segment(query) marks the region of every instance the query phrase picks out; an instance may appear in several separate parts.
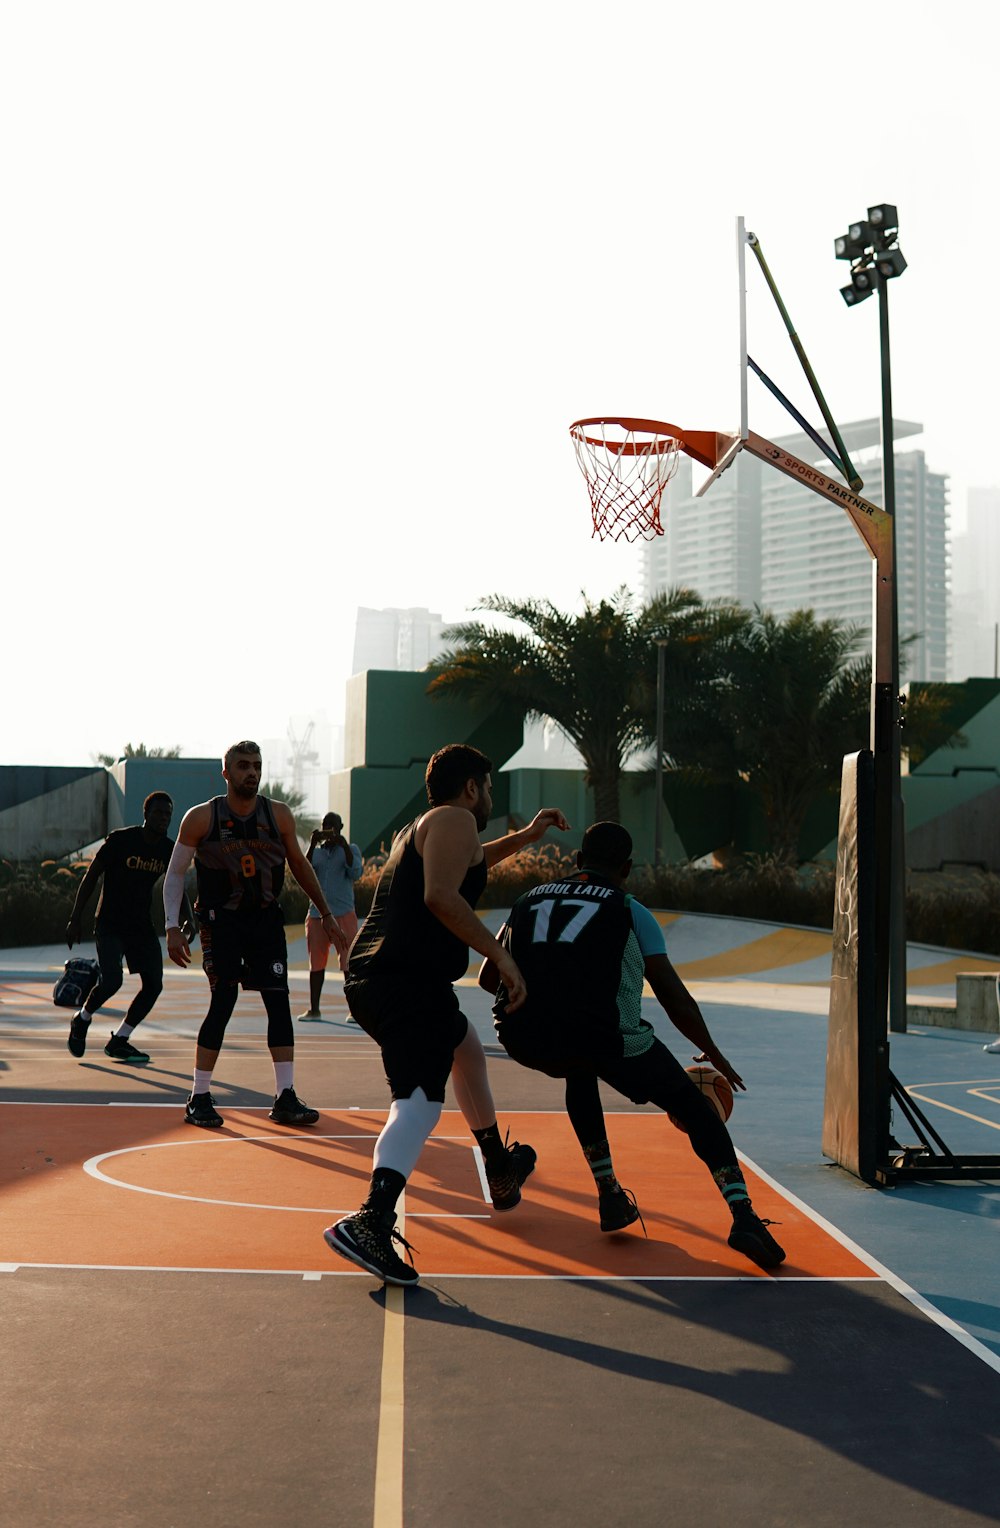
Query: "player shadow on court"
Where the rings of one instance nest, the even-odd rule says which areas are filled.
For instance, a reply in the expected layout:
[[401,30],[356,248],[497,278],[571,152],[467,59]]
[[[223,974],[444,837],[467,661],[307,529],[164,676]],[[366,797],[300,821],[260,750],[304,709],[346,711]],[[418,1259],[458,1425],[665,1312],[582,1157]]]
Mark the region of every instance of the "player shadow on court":
[[[129,1101],[144,1102],[146,1091],[168,1092],[178,1099],[182,1109],[191,1088],[190,1073],[181,1073],[158,1066],[153,1062],[141,1064],[129,1064],[127,1068],[113,1062],[84,1061],[78,1062],[78,1070],[92,1072],[137,1084],[141,1082],[144,1086],[140,1091],[141,1096],[134,1100],[125,1100],[116,1095],[116,1102]],[[160,1078],[177,1080],[161,1082]]]
[[921,1206],[932,1206],[935,1211],[944,1210],[966,1216],[995,1220],[998,1215],[997,1188],[995,1184],[988,1188],[967,1180],[963,1182],[933,1181],[910,1184],[902,1183],[892,1189],[893,1200],[904,1201]]
[[[880,1281],[862,1292],[850,1283],[746,1281],[727,1283],[612,1283],[598,1277],[574,1281],[560,1294],[559,1323],[583,1325],[566,1306],[578,1296],[599,1294],[601,1331],[607,1331],[607,1304],[614,1299],[655,1319],[638,1326],[624,1310],[624,1340],[644,1347],[640,1352],[487,1315],[427,1282],[405,1291],[404,1316],[520,1344],[571,1363],[694,1397],[746,1414],[748,1428],[774,1427],[786,1471],[795,1471],[796,1460],[779,1435],[793,1432],[812,1442],[807,1463],[832,1450],[854,1467],[961,1509],[982,1514],[996,1473],[995,1420],[1000,1389],[999,1377]],[[689,1403],[683,1414],[705,1437],[720,1422]],[[659,1402],[651,1401],[644,1411],[646,1427],[656,1428]],[[886,1504],[873,1492],[869,1507],[886,1522]],[[664,1421],[677,1417],[676,1399],[667,1400]],[[570,1397],[576,1384],[571,1374],[559,1386]],[[913,1501],[905,1502],[906,1521],[916,1521]],[[385,1286],[369,1297],[384,1306]],[[672,1355],[689,1351],[691,1364]]]
[[[342,1152],[330,1152],[329,1160],[324,1162],[320,1156],[297,1148],[293,1143],[297,1139],[302,1141],[313,1139],[326,1146],[333,1145],[329,1136],[322,1131],[322,1117],[319,1126],[309,1127],[287,1137],[271,1136],[248,1138],[245,1144],[264,1152],[272,1152],[288,1162],[299,1162],[313,1169],[325,1170],[357,1181],[358,1189],[367,1189],[371,1173],[371,1146],[376,1136],[367,1134],[362,1137],[362,1149],[357,1158],[357,1166],[345,1161]],[[336,1141],[337,1146],[344,1147],[348,1143],[338,1134]]]
[[[661,1234],[664,1229],[675,1229],[682,1240],[694,1231],[690,1223],[667,1214],[649,1218],[649,1236],[635,1229],[616,1237],[600,1232],[597,1210],[590,1197],[586,1197],[583,1214],[551,1205],[514,1216],[497,1215],[486,1201],[478,1201],[483,1211],[474,1217],[473,1226],[489,1221],[490,1236],[489,1255],[501,1256],[513,1273],[553,1276],[552,1255],[570,1259],[577,1276],[607,1277],[617,1248],[628,1257],[627,1277],[639,1279],[661,1273],[667,1256],[673,1277],[698,1277],[714,1270],[714,1265]],[[457,1214],[434,1222],[434,1236],[481,1257],[485,1250],[480,1232]],[[420,1260],[420,1212],[407,1213],[406,1236]],[[454,1211],[455,1193],[446,1191],[440,1208]],[[430,1198],[422,1184],[421,1199]]]
[[[943,1295],[934,1295],[933,1302],[944,1314],[974,1334],[979,1333],[979,1340],[996,1349],[1000,1344],[1000,1305],[980,1302]],[[1000,1362],[1000,1353],[996,1355]]]

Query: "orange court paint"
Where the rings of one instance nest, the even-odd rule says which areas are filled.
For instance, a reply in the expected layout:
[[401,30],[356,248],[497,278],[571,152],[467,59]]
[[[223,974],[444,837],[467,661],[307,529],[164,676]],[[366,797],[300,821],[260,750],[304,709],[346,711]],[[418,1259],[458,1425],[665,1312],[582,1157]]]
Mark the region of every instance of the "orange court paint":
[[[186,1125],[175,1107],[1,1105],[5,1149],[1,1177],[5,1264],[345,1272],[322,1245],[323,1227],[360,1205],[367,1187],[374,1140],[386,1116],[380,1111],[325,1111],[313,1131],[290,1131],[272,1123],[264,1110],[226,1108],[224,1129],[208,1133]],[[608,1123],[619,1179],[636,1194],[649,1235],[637,1226],[612,1237],[599,1232],[593,1184],[567,1119],[559,1113],[504,1114],[504,1129],[535,1146],[540,1159],[516,1210],[498,1215],[486,1201],[472,1140],[459,1113],[446,1111],[407,1188],[405,1230],[422,1277],[461,1275],[662,1278],[757,1277],[871,1278],[872,1270],[768,1185],[747,1174],[757,1213],[772,1220],[789,1257],[777,1275],[765,1274],[726,1246],[729,1215],[704,1166],[665,1118],[650,1114],[609,1114]]]

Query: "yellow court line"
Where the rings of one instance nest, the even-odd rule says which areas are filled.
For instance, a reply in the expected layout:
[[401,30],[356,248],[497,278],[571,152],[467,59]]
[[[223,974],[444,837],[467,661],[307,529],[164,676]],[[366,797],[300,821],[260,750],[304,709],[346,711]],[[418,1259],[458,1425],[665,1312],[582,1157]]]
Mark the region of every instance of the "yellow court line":
[[940,985],[953,982],[958,973],[996,975],[1000,969],[1000,963],[973,957],[955,957],[925,967],[909,969],[907,973],[907,985],[925,984],[930,985]]
[[799,964],[831,953],[832,935],[828,932],[783,928],[717,955],[679,964],[676,969],[684,981],[750,974]]
[[[375,1482],[373,1528],[402,1528],[403,1522],[404,1392],[404,1287],[385,1284],[385,1310]],[[398,1224],[401,1234],[405,1234],[404,1193],[398,1205]]]
[[913,1088],[907,1088],[907,1095],[919,1101],[933,1105],[947,1111],[1000,1131],[1000,1122],[985,1119],[978,1115],[952,1105],[945,1103],[938,1099],[927,1097],[919,1093]]

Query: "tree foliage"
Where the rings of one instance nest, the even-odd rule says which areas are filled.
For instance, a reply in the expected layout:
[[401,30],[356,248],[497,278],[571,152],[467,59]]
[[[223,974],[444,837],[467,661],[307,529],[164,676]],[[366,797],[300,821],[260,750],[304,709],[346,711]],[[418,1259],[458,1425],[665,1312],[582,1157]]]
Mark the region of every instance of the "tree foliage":
[[[833,618],[820,620],[808,609],[781,618],[768,611],[703,600],[695,591],[677,587],[638,607],[625,587],[597,603],[584,596],[580,613],[563,613],[547,600],[488,596],[476,607],[503,618],[507,626],[475,621],[451,627],[445,635],[454,645],[432,665],[429,692],[481,702],[503,700],[516,704],[526,719],[550,717],[581,753],[600,819],[620,817],[620,777],[625,762],[657,739],[658,649],[662,643],[665,681],[664,766],[690,778],[745,784],[760,799],[773,855],[781,865],[796,863],[805,814],[818,797],[838,790],[844,754],[869,746],[871,665],[859,626]],[[953,733],[945,686],[920,685],[908,705],[903,744],[914,764],[945,742],[961,747],[965,739]]]
[[303,810],[307,797],[305,793],[292,787],[286,786],[280,779],[264,783],[260,789],[260,794],[271,799],[287,805],[292,812],[297,836],[305,840],[309,839],[314,829],[319,826],[319,819]]
[[[710,705],[715,725],[702,725],[696,737],[702,768],[714,778],[743,780],[760,800],[769,834],[771,852],[780,863],[796,864],[805,815],[817,797],[839,790],[844,755],[870,746],[871,659],[859,651],[863,633],[856,625],[833,618],[818,620],[811,610],[795,611],[783,619],[757,608],[729,632],[714,654],[715,675],[693,700],[696,711]],[[904,743],[914,764],[945,742],[962,747],[965,739],[952,734],[944,686],[920,686],[907,710]]]
[[651,673],[655,682],[658,642],[664,642],[670,671],[693,692],[695,674],[713,645],[737,618],[733,607],[705,602],[694,590],[673,589],[638,607],[624,586],[609,598],[594,602],[585,596],[579,614],[562,612],[546,599],[517,600],[494,593],[475,607],[502,617],[522,630],[476,621],[450,627],[445,637],[455,644],[431,665],[430,695],[466,698],[473,702],[503,699],[516,705],[526,719],[550,717],[581,753],[599,818],[617,819],[620,814],[620,778],[623,765],[649,742],[647,708]]
[[142,742],[136,745],[128,742],[120,754],[100,753],[96,755],[96,761],[109,767],[114,765],[121,759],[143,758],[158,759],[176,759],[181,757],[182,750],[180,745],[175,745],[171,747],[157,747],[149,748]]

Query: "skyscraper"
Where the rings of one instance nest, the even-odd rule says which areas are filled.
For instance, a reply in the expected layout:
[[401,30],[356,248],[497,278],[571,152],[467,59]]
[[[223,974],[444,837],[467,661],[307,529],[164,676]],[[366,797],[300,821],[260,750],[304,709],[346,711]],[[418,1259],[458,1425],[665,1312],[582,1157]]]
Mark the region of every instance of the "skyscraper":
[[692,460],[682,454],[669,488],[666,513],[661,515],[665,534],[644,545],[642,575],[643,593],[646,600],[661,590],[674,587],[694,588],[707,599],[718,598],[750,605],[760,598],[761,570],[761,462],[744,452],[702,499],[692,497]]
[[352,673],[360,673],[370,669],[420,671],[447,646],[442,639],[444,624],[441,615],[422,607],[403,609],[395,608],[377,609],[359,607],[357,614]]
[[[645,597],[677,583],[696,588],[704,597],[758,604],[782,618],[797,609],[812,609],[819,619],[834,617],[854,622],[870,633],[872,610],[872,559],[845,512],[795,480],[767,468],[744,452],[702,499],[691,499],[691,465],[683,462],[670,486],[664,536],[644,548],[643,585]],[[901,638],[916,637],[904,649],[904,678],[943,681],[948,677],[948,477],[928,470],[922,450],[900,451],[895,452],[899,617]],[[882,473],[879,420],[871,419],[848,424],[841,433],[864,482],[863,497],[881,503]],[[835,475],[808,436],[801,433],[778,438],[777,445]],[[895,420],[894,440],[921,433],[921,425]]]
[[1000,622],[1000,488],[971,488],[968,493],[966,530],[952,539],[952,596],[951,611],[952,653],[950,676],[958,682],[970,677],[990,677],[996,673],[998,626]]

